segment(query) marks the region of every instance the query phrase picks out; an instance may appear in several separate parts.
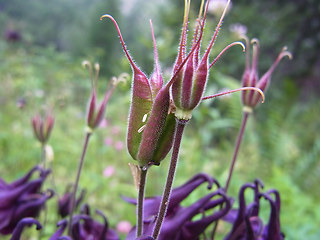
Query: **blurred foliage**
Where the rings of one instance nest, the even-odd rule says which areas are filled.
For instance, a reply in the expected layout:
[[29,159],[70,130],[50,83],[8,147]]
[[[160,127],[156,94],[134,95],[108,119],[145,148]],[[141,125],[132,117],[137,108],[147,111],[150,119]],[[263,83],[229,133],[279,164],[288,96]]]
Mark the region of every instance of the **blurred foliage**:
[[[153,50],[149,19],[152,18],[161,62],[165,76],[170,75],[170,68],[175,60],[182,23],[184,1],[180,0],[154,2],[145,0],[140,0],[131,6],[124,1],[82,0],[52,1],[30,0],[0,0],[0,31],[3,37],[0,41],[0,176],[9,181],[22,175],[40,160],[40,147],[33,138],[30,119],[35,113],[50,108],[57,118],[50,142],[56,156],[52,163],[54,180],[50,178],[46,187],[55,186],[58,197],[64,192],[66,184],[72,182],[76,174],[69,169],[75,169],[83,142],[86,105],[90,90],[89,73],[80,67],[83,59],[101,62],[102,77],[99,81],[99,96],[102,96],[111,77],[131,70],[123,55],[115,27],[110,20],[98,21],[101,14],[112,14],[118,22],[130,53],[140,67],[149,74],[153,67]],[[212,60],[226,44],[238,39],[228,30],[231,24],[240,23],[248,27],[248,36],[260,38],[261,50],[259,66],[261,73],[265,72],[285,44],[294,55],[293,61],[283,61],[276,71],[264,103],[250,117],[230,191],[235,197],[240,185],[257,177],[262,179],[266,187],[280,190],[282,198],[282,227],[288,239],[318,239],[320,216],[318,183],[320,178],[319,154],[320,150],[319,121],[319,57],[319,5],[316,0],[272,1],[234,0],[211,54]],[[127,116],[130,100],[130,83],[119,85],[108,106],[106,116],[107,126],[99,129],[90,142],[80,186],[85,186],[87,190],[86,201],[105,212],[112,227],[120,220],[135,222],[134,207],[126,204],[120,199],[120,195],[135,197],[136,192],[126,164],[132,161],[127,153],[125,143]],[[221,183],[226,180],[235,140],[241,121],[240,92],[232,95],[203,102],[195,112],[183,138],[180,162],[175,185],[181,184],[194,174],[201,171],[214,175]],[[227,52],[214,67],[207,87],[206,94],[239,87],[244,64],[244,55],[238,46]],[[161,194],[168,164],[168,160],[150,171],[146,195]],[[204,38],[209,41],[219,17],[210,12]],[[21,42],[5,42],[4,38],[6,29],[18,30],[22,35]],[[48,233],[54,231],[57,216],[50,212]],[[200,1],[192,1],[191,20],[196,18]],[[102,176],[106,166],[113,166],[116,173],[111,177]],[[49,211],[55,210],[56,198],[49,202]],[[31,234],[35,231],[31,229],[26,232]],[[189,41],[193,33],[189,31]]]

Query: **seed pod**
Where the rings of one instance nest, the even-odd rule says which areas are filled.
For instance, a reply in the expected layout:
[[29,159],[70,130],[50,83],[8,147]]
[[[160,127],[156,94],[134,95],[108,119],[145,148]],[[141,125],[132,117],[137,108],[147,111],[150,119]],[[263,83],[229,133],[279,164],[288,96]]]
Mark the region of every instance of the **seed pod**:
[[131,66],[133,72],[132,89],[132,98],[129,116],[129,120],[127,138],[127,142],[128,150],[133,159],[138,161],[141,167],[154,164],[159,165],[160,161],[164,159],[170,150],[173,142],[175,121],[172,121],[173,115],[168,113],[170,101],[170,96],[169,91],[171,83],[164,86],[159,64],[153,30],[151,25],[154,46],[155,64],[154,70],[149,81],[147,77],[137,66],[132,59],[127,50],[118,25],[114,18],[109,15],[105,15],[100,18],[106,17],[112,20],[118,32],[122,46]]

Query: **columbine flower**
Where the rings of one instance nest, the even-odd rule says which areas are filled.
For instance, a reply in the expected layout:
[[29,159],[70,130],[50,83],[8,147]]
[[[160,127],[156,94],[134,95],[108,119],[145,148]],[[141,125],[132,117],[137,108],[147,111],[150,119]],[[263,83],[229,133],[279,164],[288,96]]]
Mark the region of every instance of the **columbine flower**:
[[[218,188],[220,187],[216,180],[205,174],[197,174],[183,185],[172,190],[172,194],[170,200],[166,216],[158,240],[171,239],[195,239],[203,233],[208,225],[224,216],[231,208],[231,203],[227,196],[219,189],[210,193],[193,204],[187,207],[182,207],[181,202],[188,197],[190,193],[191,193],[204,182],[208,182],[208,189],[211,189],[213,184],[216,184]],[[156,215],[157,217],[158,209],[160,204],[161,198],[160,196],[150,198],[146,198],[144,204],[144,231],[143,236],[147,237],[147,236],[151,235]],[[224,204],[223,208],[221,208],[213,213],[207,214],[203,214],[204,213],[222,204]],[[135,228],[133,228],[126,238],[128,240],[135,239]],[[123,198],[130,203],[136,204],[136,200],[128,198]],[[192,220],[194,216],[202,214],[204,215],[197,220]],[[212,198],[216,196],[220,196],[222,197],[212,200]]]
[[67,225],[67,220],[64,219],[64,220],[59,221],[57,224],[58,230],[51,236],[49,240],[72,240],[72,238],[68,236],[62,236],[62,235],[64,232],[68,224]]
[[[254,184],[249,183],[242,186],[239,192],[239,209],[236,210],[234,209],[229,212],[223,220],[233,223],[232,229],[225,239],[226,240],[254,240],[258,239],[265,240],[283,240],[285,236],[281,233],[280,226],[280,196],[277,190],[271,190],[265,193],[261,193],[260,190],[263,186],[260,181],[256,180]],[[268,223],[265,225],[259,216],[260,208],[260,202],[261,198],[265,198],[270,204],[270,215]],[[254,192],[254,197],[253,202],[248,205],[246,203],[245,192],[251,188]],[[274,195],[275,199],[271,196]]]
[[97,240],[120,240],[117,234],[113,229],[109,228],[107,219],[101,211],[97,210],[96,209],[96,213],[102,217],[104,222],[103,224],[94,220],[91,216],[89,206],[85,204],[82,209],[80,214],[73,217],[71,229],[71,236],[62,236],[68,224],[66,219],[59,221],[57,225],[59,229],[55,232],[49,240],[72,240],[70,239],[79,240],[90,240],[88,239]]
[[32,225],[36,225],[36,229],[39,230],[43,227],[41,225],[36,219],[32,218],[23,218],[23,219],[19,221],[19,222],[15,228],[13,232],[10,240],[20,240],[22,232],[25,226],[31,227]]
[[32,119],[32,123],[34,134],[37,139],[40,143],[45,144],[48,140],[50,136],[54,123],[54,117],[48,112],[45,117],[46,118],[43,118],[39,115],[38,114],[33,117]]
[[94,220],[91,216],[89,207],[87,205],[83,207],[81,214],[74,216],[74,218],[72,222],[71,231],[72,237],[73,239],[82,240],[94,239],[109,240],[118,240],[120,239],[117,234],[113,229],[109,228],[107,219],[101,211],[96,210],[96,213],[100,216],[101,216],[103,220],[103,224]]
[[[68,186],[66,190],[62,197],[58,199],[58,214],[63,218],[69,215],[70,214],[71,202],[72,192],[69,190],[71,190],[71,186]],[[80,194],[76,200],[75,201],[75,208],[77,208],[80,204],[83,199],[85,194],[85,190],[82,190]]]
[[[290,52],[288,52],[286,46],[282,49],[275,61],[266,73],[259,79],[258,72],[258,61],[259,47],[259,43],[258,39],[252,39],[251,42],[253,50],[251,65],[250,62],[250,54],[249,56],[250,48],[250,44],[248,38],[245,36],[243,36],[246,40],[247,49],[246,54],[246,64],[244,73],[242,79],[242,83],[243,87],[256,87],[260,89],[265,92],[270,84],[272,74],[278,64],[283,57],[288,56],[292,60],[292,56]],[[255,108],[259,103],[262,97],[254,91],[243,91],[242,94],[242,102],[244,106],[244,111],[251,112],[253,108]]]
[[[44,170],[40,167],[36,166],[27,174],[23,177],[11,183],[7,183],[0,178],[0,233],[5,235],[6,234],[10,234],[15,228],[18,222],[22,219],[28,217],[36,217],[47,200],[53,196],[52,190],[47,193],[41,193],[40,190],[43,183],[50,171]],[[40,177],[34,180],[29,180],[35,171],[39,171]]]

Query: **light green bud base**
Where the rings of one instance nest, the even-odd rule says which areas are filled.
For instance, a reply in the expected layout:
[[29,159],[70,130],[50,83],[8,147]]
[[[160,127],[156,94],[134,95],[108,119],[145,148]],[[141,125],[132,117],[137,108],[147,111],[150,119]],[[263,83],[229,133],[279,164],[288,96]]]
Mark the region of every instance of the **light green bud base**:
[[251,107],[247,106],[243,106],[243,110],[242,108],[243,112],[248,113],[249,113],[249,114],[253,112],[253,109]]
[[175,112],[175,117],[180,120],[190,120],[192,117],[192,110],[184,110],[177,108]]

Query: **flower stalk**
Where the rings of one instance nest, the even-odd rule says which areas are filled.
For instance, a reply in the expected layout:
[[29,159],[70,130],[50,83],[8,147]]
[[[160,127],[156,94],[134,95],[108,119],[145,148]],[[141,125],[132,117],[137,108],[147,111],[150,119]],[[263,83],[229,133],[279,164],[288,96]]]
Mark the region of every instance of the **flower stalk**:
[[176,119],[176,129],[174,141],[172,154],[168,173],[165,187],[160,206],[159,211],[155,225],[154,230],[153,228],[152,238],[157,239],[159,235],[163,221],[167,211],[168,206],[175,174],[177,165],[180,147],[183,133],[188,120],[182,120]]
[[236,161],[239,151],[244,133],[248,118],[250,113],[248,112],[244,112],[243,115],[241,126],[237,139],[233,155],[231,164],[229,170],[228,176],[224,190],[225,190],[225,193],[227,193],[232,176]]
[[141,169],[140,167],[140,175],[139,190],[138,194],[137,211],[137,235],[135,236],[139,237],[142,235],[143,231],[143,216],[144,202],[144,198],[146,182],[146,178],[148,169],[146,167],[142,167]]
[[72,221],[73,215],[75,209],[76,195],[78,188],[80,177],[84,161],[86,153],[88,146],[89,141],[91,134],[91,132],[87,132],[86,135],[83,146],[82,152],[78,166],[74,187],[71,198],[70,211],[69,220],[68,235],[71,236]]

